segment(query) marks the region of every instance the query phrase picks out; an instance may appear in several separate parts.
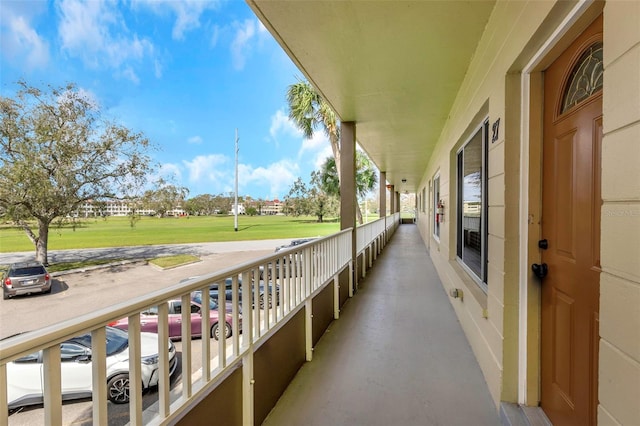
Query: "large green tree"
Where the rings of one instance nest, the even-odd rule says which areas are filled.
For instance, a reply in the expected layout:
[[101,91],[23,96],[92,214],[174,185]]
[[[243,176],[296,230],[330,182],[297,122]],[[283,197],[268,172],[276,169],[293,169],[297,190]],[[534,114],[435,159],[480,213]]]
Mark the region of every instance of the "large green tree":
[[41,89],[20,81],[14,98],[0,96],[0,208],[6,217],[21,226],[35,246],[36,259],[47,264],[49,227],[54,219],[74,214],[82,204],[90,200],[122,197],[135,193],[141,188],[152,168],[148,152],[151,147],[147,138],[142,134],[105,119],[98,104],[73,84]]
[[189,190],[185,187],[178,186],[168,183],[161,179],[157,184],[155,189],[147,190],[142,197],[142,203],[144,207],[155,211],[160,217],[164,217],[166,213],[179,207],[184,207],[185,198],[188,194]]

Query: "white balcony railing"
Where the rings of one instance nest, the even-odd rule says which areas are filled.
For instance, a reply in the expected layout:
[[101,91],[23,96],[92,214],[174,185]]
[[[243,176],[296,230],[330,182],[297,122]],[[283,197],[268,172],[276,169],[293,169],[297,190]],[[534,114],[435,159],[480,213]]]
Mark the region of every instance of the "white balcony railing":
[[[309,318],[312,298],[329,285],[338,286],[338,274],[346,268],[352,270],[351,247],[351,228],[327,237],[207,275],[201,276],[113,306],[38,330],[12,337],[0,342],[0,425],[8,424],[7,363],[38,351],[43,350],[44,423],[48,425],[62,424],[62,412],[60,342],[84,333],[92,333],[92,402],[93,424],[108,424],[105,329],[108,324],[122,318],[128,318],[130,400],[129,407],[130,425],[165,424],[177,419],[199,399],[218,385],[229,372],[242,365],[245,394],[243,400],[245,424],[253,424],[252,415],[253,396],[250,391],[252,357],[255,350],[301,309],[305,309]],[[217,283],[219,291],[219,312],[229,311],[232,317],[232,337],[214,340],[203,338],[191,344],[201,344],[201,365],[200,374],[191,375],[193,360],[192,345],[182,344],[182,382],[180,394],[172,393],[170,387],[170,362],[166,344],[169,338],[168,323],[168,300],[180,298],[183,306],[188,306],[193,292],[209,293],[210,286]],[[159,374],[157,407],[152,411],[143,411],[142,400],[140,313],[152,307],[158,307],[158,334]],[[384,243],[385,233],[392,233],[399,222],[399,213],[357,228],[358,251]],[[191,342],[190,313],[186,308],[182,313],[181,342]],[[210,330],[209,305],[202,303],[202,330]],[[229,277],[232,284],[232,301],[226,301],[221,291]],[[273,303],[264,303],[262,310],[248,295],[262,294]],[[307,324],[307,360],[312,360],[311,326]],[[337,295],[334,301],[336,319],[339,301]],[[246,296],[240,301],[238,296],[240,292]]]

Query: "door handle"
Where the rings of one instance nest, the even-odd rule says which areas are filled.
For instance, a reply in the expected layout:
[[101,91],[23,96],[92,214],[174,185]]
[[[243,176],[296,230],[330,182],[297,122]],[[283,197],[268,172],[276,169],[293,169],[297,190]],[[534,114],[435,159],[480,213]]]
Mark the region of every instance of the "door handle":
[[532,264],[532,270],[535,275],[541,280],[545,278],[547,276],[548,272],[548,266],[546,263],[538,264],[534,264],[536,263]]

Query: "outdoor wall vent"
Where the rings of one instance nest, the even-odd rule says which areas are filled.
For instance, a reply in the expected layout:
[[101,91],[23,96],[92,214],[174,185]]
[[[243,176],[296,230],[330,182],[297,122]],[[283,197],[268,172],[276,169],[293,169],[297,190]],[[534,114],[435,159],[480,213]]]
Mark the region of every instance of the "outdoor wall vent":
[[461,289],[453,288],[454,289],[450,289],[450,296],[454,298],[460,298],[462,302],[463,298],[463,292]]

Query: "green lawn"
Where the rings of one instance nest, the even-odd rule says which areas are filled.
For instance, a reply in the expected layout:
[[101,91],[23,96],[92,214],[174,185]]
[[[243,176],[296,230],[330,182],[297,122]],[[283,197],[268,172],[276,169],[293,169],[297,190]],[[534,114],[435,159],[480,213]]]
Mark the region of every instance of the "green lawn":
[[[337,220],[319,223],[312,217],[266,216],[238,216],[238,232],[234,230],[234,216],[200,217],[193,217],[169,218],[144,217],[132,227],[127,217],[114,217],[82,220],[75,229],[69,226],[62,227],[52,226],[49,233],[48,250],[80,248],[89,248],[184,243],[296,238],[311,236],[325,236],[339,231],[340,226]],[[34,247],[22,229],[8,225],[0,226],[0,252],[34,251]]]

